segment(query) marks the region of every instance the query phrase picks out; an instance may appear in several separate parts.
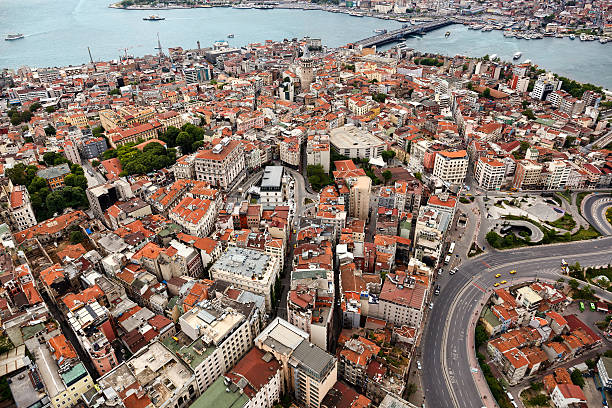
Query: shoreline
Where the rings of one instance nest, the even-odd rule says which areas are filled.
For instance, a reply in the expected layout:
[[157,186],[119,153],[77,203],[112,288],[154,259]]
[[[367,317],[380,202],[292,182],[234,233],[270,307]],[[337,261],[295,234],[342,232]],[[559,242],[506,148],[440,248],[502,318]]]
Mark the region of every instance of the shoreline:
[[[501,21],[496,24],[483,22],[481,19],[460,16],[451,16],[456,22],[474,30],[485,32],[492,31],[502,31],[505,37],[528,40],[536,40],[550,38],[565,38],[576,39],[580,42],[598,41],[602,44],[612,43],[612,36],[608,35],[584,34],[579,33],[575,30],[555,33],[538,30],[513,30],[516,23],[508,24]],[[367,17],[413,24],[427,22],[441,18],[449,18],[449,16],[438,16],[434,17],[425,15],[417,16],[402,16],[394,14],[378,13],[374,11],[363,11],[339,6],[321,5],[310,3],[279,3],[275,4],[267,4],[265,9],[301,10],[306,11],[320,11],[345,14],[358,18]],[[107,7],[120,10],[147,11],[216,8],[231,8],[244,10],[259,9],[256,4],[238,3],[222,3],[199,5],[179,5],[156,7],[148,5],[142,5],[120,6],[121,2],[115,2]]]

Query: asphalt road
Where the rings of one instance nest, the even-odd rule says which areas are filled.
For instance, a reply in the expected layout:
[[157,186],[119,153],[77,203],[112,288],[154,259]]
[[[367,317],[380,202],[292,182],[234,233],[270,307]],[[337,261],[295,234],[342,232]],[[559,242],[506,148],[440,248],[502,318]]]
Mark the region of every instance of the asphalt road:
[[584,198],[583,202],[581,204],[583,214],[587,221],[598,231],[603,235],[612,235],[612,227],[606,218],[606,211],[608,207],[612,206],[612,196],[609,194],[593,194]]
[[[612,238],[607,237],[591,241],[582,241],[564,244],[524,248],[507,251],[494,251],[466,261],[460,267],[458,273],[453,276],[446,276],[438,282],[442,288],[440,296],[435,297],[435,305],[429,316],[422,343],[423,387],[425,396],[425,406],[431,408],[496,406],[490,398],[483,400],[475,384],[475,377],[480,375],[470,364],[470,356],[467,338],[468,330],[473,330],[471,320],[486,294],[490,294],[494,283],[505,278],[508,282],[505,286],[516,284],[523,280],[541,279],[555,280],[560,277],[560,262],[562,258],[571,263],[579,262],[583,265],[603,265],[611,262]],[[610,293],[595,288],[597,295],[607,300],[612,300]],[[511,275],[507,272],[516,268],[517,274]],[[497,279],[493,276],[501,272],[502,278]]]

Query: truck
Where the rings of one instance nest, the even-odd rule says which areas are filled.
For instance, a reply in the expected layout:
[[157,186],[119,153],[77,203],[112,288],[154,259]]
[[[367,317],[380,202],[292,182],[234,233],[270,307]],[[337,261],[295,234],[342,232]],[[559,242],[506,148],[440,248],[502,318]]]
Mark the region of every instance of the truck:
[[449,247],[448,253],[451,254],[454,252],[455,244],[455,242],[451,242],[451,243]]
[[450,263],[451,257],[450,255],[446,255],[444,262],[447,266]]

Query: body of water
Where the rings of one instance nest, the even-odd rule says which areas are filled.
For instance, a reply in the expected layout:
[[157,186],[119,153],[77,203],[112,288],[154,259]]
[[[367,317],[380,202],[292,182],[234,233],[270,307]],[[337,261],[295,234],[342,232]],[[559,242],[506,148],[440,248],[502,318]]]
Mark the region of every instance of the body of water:
[[[155,53],[157,32],[164,48],[176,46],[195,49],[198,39],[203,47],[209,47],[214,41],[227,40],[231,45],[239,46],[254,42],[308,36],[322,39],[325,46],[336,47],[373,35],[373,30],[382,28],[390,30],[402,26],[399,22],[320,11],[235,9],[228,8],[183,9],[151,11],[145,10],[124,10],[107,8],[110,0],[0,0],[0,35],[4,36],[9,33],[23,33],[26,38],[15,41],[0,41],[0,67],[16,68],[25,65],[36,67],[80,64],[89,60],[86,48],[90,46],[94,60],[106,60],[117,58],[125,52],[138,56]],[[495,54],[509,61],[517,50],[523,53],[521,60],[529,59],[545,68],[578,80],[612,88],[612,45],[575,40],[550,38],[529,41],[503,37],[500,31],[486,32],[472,31],[460,24],[405,41],[407,45],[418,50],[453,55],[481,56]],[[152,22],[141,19],[153,13],[166,17],[165,21]],[[230,33],[236,35],[232,40],[225,37]],[[447,30],[451,31],[451,37],[443,37]]]

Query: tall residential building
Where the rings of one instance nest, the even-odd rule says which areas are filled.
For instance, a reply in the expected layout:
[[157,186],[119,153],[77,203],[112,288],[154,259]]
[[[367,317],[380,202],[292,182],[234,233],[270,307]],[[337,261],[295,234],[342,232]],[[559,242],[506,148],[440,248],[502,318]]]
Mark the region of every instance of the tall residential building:
[[546,183],[545,187],[552,190],[563,189],[566,187],[572,168],[568,163],[563,161],[558,160],[554,160],[548,163]]
[[190,408],[205,408],[209,407],[222,408],[271,408],[280,400],[282,385],[281,364],[270,354],[255,347],[250,350],[234,367],[216,380],[194,403]]
[[66,140],[63,145],[65,158],[66,157],[71,163],[81,164],[81,159],[79,154],[78,147],[76,141],[72,140]]
[[267,311],[272,309],[272,292],[280,271],[280,262],[277,256],[273,256],[251,249],[230,246],[210,268],[210,273],[211,279],[220,280],[231,283],[237,288],[249,291],[264,297]]
[[163,340],[164,345],[171,350],[194,371],[198,390],[204,392],[218,378],[232,367],[252,348],[254,339],[259,333],[262,317],[260,311],[254,303],[241,303],[223,298],[222,299],[206,300],[197,304],[178,319],[181,330],[176,336],[167,338]]
[[521,160],[517,162],[513,183],[513,187],[516,189],[531,189],[539,186],[540,182],[540,178],[542,171],[542,165],[536,163],[529,160]]
[[306,149],[307,165],[321,165],[325,173],[329,173],[330,169],[330,144],[328,135],[313,135],[308,137]]
[[506,165],[498,160],[485,157],[480,157],[477,163],[474,177],[479,186],[487,190],[499,190],[503,183],[505,177]]
[[101,184],[97,186],[91,187],[86,190],[87,197],[94,216],[100,220],[106,219],[104,215],[107,209],[114,205],[119,199],[119,193],[116,187],[111,183],[107,183],[105,184]]
[[272,354],[281,364],[283,373],[284,387],[285,392],[292,393],[300,406],[311,408],[319,408],[324,397],[337,381],[337,362],[335,357],[308,341],[308,334],[282,319],[278,318],[269,324],[255,340],[255,345],[261,349]]
[[349,212],[350,216],[363,220],[367,220],[369,215],[371,187],[372,183],[370,178],[366,176],[361,176],[353,179],[349,179],[346,181],[350,184]]
[[282,204],[286,201],[285,192],[285,187],[286,183],[283,182],[284,174],[284,167],[280,166],[266,166],[264,170],[260,187],[260,203],[265,207],[274,207]]
[[445,183],[449,185],[463,183],[467,174],[469,159],[466,150],[462,150],[458,151],[441,151],[437,153],[435,157],[433,175],[441,179]]
[[26,187],[18,184],[17,186],[13,186],[10,196],[9,205],[11,222],[16,231],[21,231],[29,228],[37,224],[34,212],[30,201],[30,197]]
[[200,150],[196,155],[195,160],[195,169],[196,179],[206,181],[212,185],[223,189],[227,189],[231,187],[235,180],[244,172],[245,166],[242,144],[238,141],[225,138],[220,143],[216,145],[211,149]]

